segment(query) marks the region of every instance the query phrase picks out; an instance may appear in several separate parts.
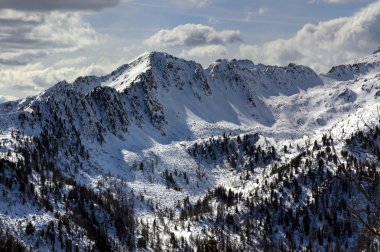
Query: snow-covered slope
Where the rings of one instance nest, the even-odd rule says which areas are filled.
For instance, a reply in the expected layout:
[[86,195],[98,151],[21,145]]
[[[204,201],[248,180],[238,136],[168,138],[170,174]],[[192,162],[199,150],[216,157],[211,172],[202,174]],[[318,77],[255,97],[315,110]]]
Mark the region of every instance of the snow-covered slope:
[[[338,152],[347,148],[343,140],[377,122],[380,91],[379,52],[347,65],[335,67],[327,74],[318,75],[310,68],[293,64],[284,67],[268,66],[245,60],[218,60],[206,69],[196,62],[183,60],[165,53],[153,52],[143,55],[107,75],[80,77],[72,83],[60,82],[37,96],[0,104],[0,188],[6,196],[0,204],[0,230],[11,230],[10,236],[18,239],[26,246],[36,250],[65,250],[69,239],[81,250],[87,248],[125,250],[146,247],[153,250],[158,248],[199,249],[203,241],[210,241],[211,232],[222,222],[219,218],[216,224],[210,205],[217,205],[224,200],[215,195],[231,189],[243,198],[250,198],[255,191],[261,193],[252,198],[252,204],[259,205],[268,197],[266,190],[267,183],[275,183],[279,165],[285,170],[296,162],[319,163],[317,158],[302,153],[308,150],[326,134],[337,140],[335,148]],[[286,228],[277,227],[277,232],[247,234],[243,243],[236,240],[239,232],[228,224],[225,233],[234,238],[228,243],[235,249],[265,250],[265,239],[292,248],[287,242]],[[247,207],[232,199],[226,204],[240,210],[223,212],[220,216],[234,212],[236,221],[245,222]],[[67,238],[57,237],[58,243],[51,244],[54,236],[44,239],[41,233],[67,222],[60,231]],[[310,242],[313,249],[322,249],[328,241],[312,244],[312,237],[303,233],[292,242],[305,249],[309,244],[299,241],[300,237]],[[311,185],[305,182],[304,201],[297,205],[299,209],[307,206],[306,201],[307,195],[311,199]],[[358,236],[344,237],[348,249],[355,246]],[[327,160],[323,172],[335,174],[336,168]],[[286,192],[276,186],[284,182],[276,181],[274,194],[282,195]],[[192,209],[197,206],[204,210],[201,219]],[[207,199],[208,209],[204,209],[196,202]],[[147,227],[153,225],[159,230],[160,238]],[[289,184],[299,177],[289,172]],[[304,173],[312,176],[309,170],[314,168],[305,165]],[[18,211],[12,214],[11,204],[17,204]],[[215,231],[216,238],[219,242],[223,233]],[[253,218],[262,224],[260,212]],[[329,241],[332,247],[338,247],[337,241]],[[34,227],[35,236],[31,236],[30,225]],[[183,241],[181,246],[176,242],[181,236]],[[284,206],[284,211],[291,209],[289,204]],[[120,216],[119,211],[124,211],[126,216]],[[355,224],[358,232],[362,226]],[[79,217],[85,221],[78,222]]]

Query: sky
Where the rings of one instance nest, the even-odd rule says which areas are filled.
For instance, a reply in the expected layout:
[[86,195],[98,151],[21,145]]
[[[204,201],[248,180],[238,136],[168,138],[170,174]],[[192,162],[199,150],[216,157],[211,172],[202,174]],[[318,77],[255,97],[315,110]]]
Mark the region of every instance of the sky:
[[13,100],[40,93],[61,80],[74,81],[78,76],[106,74],[148,51],[163,51],[182,58],[196,61],[206,67],[219,58],[236,59],[249,59],[256,63],[276,65],[286,65],[291,62],[309,66],[318,72],[326,72],[332,67],[369,54],[380,46],[380,1],[362,0],[173,0],[73,0],[57,1],[35,0],[0,0],[0,101]]

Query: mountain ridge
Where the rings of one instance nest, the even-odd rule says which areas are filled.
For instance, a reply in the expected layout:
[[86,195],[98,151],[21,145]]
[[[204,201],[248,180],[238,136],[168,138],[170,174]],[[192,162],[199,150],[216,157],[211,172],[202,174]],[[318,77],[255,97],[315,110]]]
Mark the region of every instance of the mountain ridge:
[[[236,60],[231,62],[223,61],[230,70],[229,77],[222,77],[218,79],[215,74],[217,70],[221,76],[225,69],[219,71],[219,63],[212,65],[207,69],[203,69],[200,64],[190,61],[185,61],[164,53],[153,52],[144,55],[132,62],[124,65],[107,75],[98,77],[92,76],[78,77],[72,84],[64,81],[60,82],[36,97],[37,101],[45,97],[54,96],[65,91],[91,96],[91,94],[97,94],[108,86],[114,89],[123,96],[127,96],[129,98],[119,98],[131,101],[130,105],[132,112],[129,116],[134,118],[138,122],[142,120],[147,112],[148,116],[154,127],[158,128],[163,127],[166,123],[163,114],[162,102],[158,96],[169,95],[168,99],[170,99],[170,86],[174,86],[179,90],[186,88],[191,91],[184,90],[188,93],[192,93],[196,99],[200,100],[209,98],[214,90],[221,91],[219,86],[224,81],[224,87],[227,91],[219,95],[228,96],[229,90],[239,88],[252,108],[256,103],[263,104],[261,100],[251,88],[258,90],[256,82],[268,82],[268,76],[290,75],[288,76],[297,82],[297,74],[293,71],[306,72],[296,84],[291,83],[288,87],[284,86],[288,83],[281,83],[278,78],[272,81],[269,76],[269,81],[276,82],[276,87],[269,87],[262,86],[260,95],[266,97],[273,95],[278,95],[281,91],[290,94],[298,92],[298,88],[305,89],[304,83],[311,75],[314,79],[309,82],[321,83],[316,74],[310,69],[293,65],[286,68],[250,64],[251,68],[241,68]],[[243,61],[247,65],[249,61]],[[174,73],[171,72],[174,67],[175,69]],[[239,68],[234,72],[233,68]],[[231,84],[235,83],[236,87]],[[213,104],[209,104],[211,108]]]

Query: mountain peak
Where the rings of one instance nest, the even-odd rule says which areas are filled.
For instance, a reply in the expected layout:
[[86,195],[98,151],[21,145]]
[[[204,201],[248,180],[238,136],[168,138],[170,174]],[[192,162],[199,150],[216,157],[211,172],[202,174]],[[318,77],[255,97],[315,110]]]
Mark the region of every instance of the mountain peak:
[[130,62],[129,64],[132,64],[137,61],[149,60],[150,61],[157,61],[166,59],[170,58],[175,59],[179,59],[165,52],[153,51],[147,51],[139,56],[135,59]]

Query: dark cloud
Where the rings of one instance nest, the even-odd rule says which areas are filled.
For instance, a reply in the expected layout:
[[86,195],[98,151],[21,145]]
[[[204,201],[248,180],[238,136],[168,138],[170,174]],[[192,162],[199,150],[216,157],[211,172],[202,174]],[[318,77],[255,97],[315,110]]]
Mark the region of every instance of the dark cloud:
[[2,52],[10,50],[30,48],[35,46],[33,45],[38,42],[28,38],[27,39],[27,34],[31,32],[34,27],[42,23],[42,20],[29,20],[17,19],[4,15],[0,20],[0,44],[1,46],[0,51]]
[[25,11],[41,11],[64,10],[100,10],[105,8],[114,6],[120,3],[120,0],[0,0],[0,9],[9,9]]

